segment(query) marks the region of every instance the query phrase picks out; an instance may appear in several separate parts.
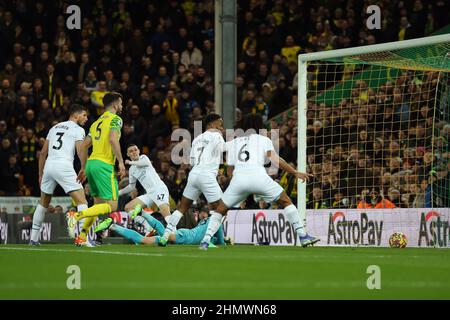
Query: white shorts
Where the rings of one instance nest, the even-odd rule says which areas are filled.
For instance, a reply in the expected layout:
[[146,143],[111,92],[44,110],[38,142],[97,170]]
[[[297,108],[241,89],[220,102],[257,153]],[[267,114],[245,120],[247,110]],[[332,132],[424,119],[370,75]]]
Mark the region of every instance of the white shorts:
[[159,207],[163,204],[169,204],[169,192],[166,186],[164,184],[164,187],[159,188],[156,190],[142,195],[137,198],[142,201],[145,205],[145,206],[150,207],[154,204],[155,204]]
[[47,162],[44,168],[43,175],[41,183],[41,191],[46,194],[52,195],[57,184],[58,184],[62,187],[66,194],[69,194],[70,192],[79,190],[84,188],[81,184],[77,182],[77,175],[74,169],[72,164],[67,164],[52,162],[51,163]]
[[192,171],[189,175],[187,184],[184,190],[183,195],[184,197],[194,201],[198,199],[201,193],[203,194],[209,203],[216,202],[222,198],[222,191],[217,181],[217,178],[215,174],[207,174],[209,173],[202,174],[192,173]]
[[227,207],[230,208],[234,207],[246,199],[249,195],[253,194],[258,196],[268,203],[277,200],[280,196],[284,189],[269,176],[266,174],[234,174],[227,189],[226,190],[223,195],[222,200]]

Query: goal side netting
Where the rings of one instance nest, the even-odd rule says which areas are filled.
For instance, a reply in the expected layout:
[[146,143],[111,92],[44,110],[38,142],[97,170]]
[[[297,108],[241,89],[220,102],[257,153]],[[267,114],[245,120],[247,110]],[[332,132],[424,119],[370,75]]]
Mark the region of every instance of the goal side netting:
[[309,209],[356,208],[429,208],[450,207],[450,152],[449,148],[450,130],[450,35],[439,36],[374,46],[353,48],[299,56],[299,134],[299,170],[306,170],[315,176],[312,180],[299,188],[299,207]]

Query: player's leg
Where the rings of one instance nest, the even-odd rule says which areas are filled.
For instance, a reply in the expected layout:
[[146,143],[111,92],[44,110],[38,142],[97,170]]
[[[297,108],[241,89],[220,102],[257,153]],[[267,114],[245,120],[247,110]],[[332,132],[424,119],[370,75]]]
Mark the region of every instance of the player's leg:
[[[220,227],[224,214],[225,216],[228,210],[222,200],[223,193],[217,181],[216,177],[212,175],[208,175],[203,178],[201,185],[201,190],[210,205],[212,209],[210,212],[210,218],[207,225],[206,232],[201,241],[202,247],[207,245],[211,247],[213,245],[210,244],[212,236],[215,234]],[[218,209],[221,210],[219,213]]]
[[[87,202],[83,187],[77,180],[77,176],[72,166],[66,166],[59,169],[54,175],[56,181],[64,190],[66,194],[69,194],[77,206],[77,212],[82,212],[88,209]],[[75,243],[77,246],[86,245],[91,245],[86,242],[87,238],[87,233],[93,223],[92,219],[87,218],[83,223],[79,236],[75,239]],[[78,224],[76,216],[70,218],[68,222],[69,223],[69,227],[74,228]]]
[[167,242],[170,234],[175,232],[178,223],[184,214],[188,211],[192,204],[194,200],[200,196],[201,190],[199,186],[199,179],[198,175],[190,174],[179,205],[177,209],[166,219],[167,223],[166,229],[163,235],[159,244],[164,246]]
[[[176,231],[176,227],[183,216],[188,211],[191,206],[193,202],[193,200],[183,195],[181,199],[179,204],[178,209],[173,212],[166,221],[167,221],[167,225],[164,233],[159,244],[164,246],[167,243],[169,235],[175,232]],[[200,194],[199,190],[198,192],[197,199]],[[187,196],[191,196],[191,192],[190,194]]]
[[214,247],[211,241],[212,237],[216,234],[220,227],[222,223],[223,217],[227,215],[228,208],[222,199],[212,204],[215,211],[211,211],[211,215],[209,219],[206,231],[200,243],[200,249],[206,249],[209,247]]
[[[68,193],[77,207],[77,212],[83,211],[84,210],[88,208],[88,206],[84,190],[80,184],[81,188],[81,189],[73,191],[68,192]],[[68,221],[67,222],[71,232],[75,232],[73,231],[78,222],[76,219],[75,215],[68,217]],[[87,238],[83,238],[83,243],[86,239]],[[84,220],[83,223],[85,222]]]
[[279,204],[284,208],[284,213],[290,223],[298,236],[300,240],[301,245],[304,247],[309,246],[321,240],[307,234],[305,226],[303,221],[301,218],[297,208],[292,202],[284,190],[283,190],[276,201]]
[[162,223],[148,213],[143,211],[142,213],[142,217],[147,221],[151,228],[152,228],[156,231],[159,236],[161,236],[164,234],[165,230],[165,229]]
[[77,211],[82,211],[88,208],[88,204],[86,198],[83,187],[81,189],[70,192],[69,193],[69,194],[76,205],[77,207]]
[[57,171],[48,170],[45,166],[43,176],[41,182],[41,195],[40,202],[37,207],[33,215],[33,222],[30,240],[30,245],[39,245],[38,241],[39,237],[40,229],[44,220],[47,210],[51,201],[51,198],[57,183],[53,175]]
[[[159,211],[166,221],[167,223],[171,215],[170,211],[170,207],[169,203],[170,197],[168,189],[164,184],[164,186],[160,188],[155,192],[153,194],[149,194],[151,201],[158,206],[159,210]],[[182,211],[183,213],[187,212],[188,209],[184,211]]]
[[[141,240],[141,244],[148,245],[152,245],[159,244],[159,239],[160,241],[161,236],[157,236],[153,237],[143,237]],[[170,234],[168,240],[168,241],[172,243],[176,243],[176,238],[175,234]]]
[[[220,199],[210,203],[214,209],[211,213],[206,232],[200,244],[200,248],[205,250],[209,247],[211,247],[211,238],[214,236],[221,226],[223,217],[227,214],[228,208],[232,207],[244,200],[249,194],[245,187],[246,181],[240,181],[239,178],[233,177],[227,190],[222,194]],[[211,185],[206,192],[205,197],[209,197],[211,201],[218,195],[218,191],[211,183]],[[217,183],[217,187],[220,189]]]
[[141,239],[146,238],[137,232],[137,231],[120,226],[116,224],[112,224],[110,227],[110,230],[114,231],[120,235],[121,236],[135,243],[136,244],[141,244],[143,240]]
[[118,189],[117,180],[114,173],[114,168],[113,166],[98,160],[88,160],[86,167],[86,175],[91,188],[92,194],[95,200],[95,204],[89,208],[77,213],[77,220],[90,217],[95,217],[112,212],[117,210],[118,194]]
[[45,217],[45,214],[51,201],[52,196],[41,191],[41,196],[40,201],[34,212],[33,217],[33,221],[30,240],[29,244],[33,246],[37,246],[40,245],[39,240],[39,236],[41,227]]
[[90,186],[91,194],[94,198],[94,205],[84,210],[77,212],[76,219],[78,221],[84,219],[80,234],[75,241],[76,245],[79,241],[79,243],[85,242],[87,238],[87,234],[99,215],[108,214],[117,209],[117,200],[118,190],[117,181],[114,175],[114,167],[101,161],[95,160],[88,160],[86,167],[86,175]]
[[146,194],[138,197],[137,197],[129,202],[125,205],[125,211],[129,213],[130,213],[130,219],[133,219],[141,212],[142,208],[147,206],[148,201],[148,197]]

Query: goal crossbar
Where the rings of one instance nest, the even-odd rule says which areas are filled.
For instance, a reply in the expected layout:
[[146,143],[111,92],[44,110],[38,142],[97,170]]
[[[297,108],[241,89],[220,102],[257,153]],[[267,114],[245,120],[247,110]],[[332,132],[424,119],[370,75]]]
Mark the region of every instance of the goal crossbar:
[[299,63],[302,62],[324,60],[339,57],[346,57],[367,54],[384,51],[389,51],[405,49],[423,46],[433,45],[441,43],[450,42],[450,34],[445,34],[441,35],[433,36],[400,41],[377,44],[364,46],[333,50],[302,54],[298,56]]

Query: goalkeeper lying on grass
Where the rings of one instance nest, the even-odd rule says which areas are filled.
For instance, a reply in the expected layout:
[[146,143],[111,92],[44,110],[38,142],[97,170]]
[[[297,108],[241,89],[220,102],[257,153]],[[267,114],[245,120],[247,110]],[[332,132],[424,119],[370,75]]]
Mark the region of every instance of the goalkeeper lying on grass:
[[[165,228],[161,222],[146,212],[141,210],[140,214],[156,232],[158,236],[146,237],[138,233],[137,231],[123,227],[115,223],[112,218],[107,218],[99,224],[95,230],[96,233],[109,229],[114,231],[125,238],[137,244],[154,245],[159,243],[160,237],[164,234]],[[169,239],[169,243],[189,245],[199,245],[206,232],[209,218],[201,219],[197,226],[192,229],[179,229],[174,233],[170,234]],[[228,244],[232,244],[229,238],[225,239],[222,226],[219,229],[212,239],[211,246]]]

